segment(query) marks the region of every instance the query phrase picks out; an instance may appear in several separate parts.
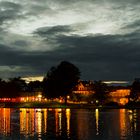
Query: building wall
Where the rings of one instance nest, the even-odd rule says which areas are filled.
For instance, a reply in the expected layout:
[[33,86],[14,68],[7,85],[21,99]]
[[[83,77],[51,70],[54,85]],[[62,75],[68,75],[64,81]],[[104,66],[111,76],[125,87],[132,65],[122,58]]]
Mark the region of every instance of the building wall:
[[110,91],[110,95],[112,99],[112,101],[116,102],[120,104],[125,105],[127,102],[128,104],[128,97],[130,94],[130,89],[118,89],[118,90],[111,92]]
[[94,84],[90,82],[92,81],[90,81],[85,84],[84,82],[80,81],[76,87],[73,91],[73,93],[77,94],[81,94],[86,95],[93,94],[94,92],[92,88],[92,84]]

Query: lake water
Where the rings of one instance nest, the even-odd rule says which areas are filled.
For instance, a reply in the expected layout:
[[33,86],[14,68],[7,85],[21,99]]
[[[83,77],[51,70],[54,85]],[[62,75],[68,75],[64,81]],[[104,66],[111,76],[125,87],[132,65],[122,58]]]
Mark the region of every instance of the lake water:
[[18,109],[4,108],[0,108],[0,140],[33,140],[52,140],[59,139],[61,140],[66,139],[75,140],[140,140],[140,110],[115,109],[108,109],[104,110],[94,109],[28,109],[22,108]]

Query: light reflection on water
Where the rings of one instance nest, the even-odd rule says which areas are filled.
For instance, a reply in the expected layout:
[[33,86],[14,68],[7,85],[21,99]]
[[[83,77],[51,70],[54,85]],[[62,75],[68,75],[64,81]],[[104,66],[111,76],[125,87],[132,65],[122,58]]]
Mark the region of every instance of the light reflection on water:
[[4,108],[0,108],[0,139],[12,139],[16,140],[16,139],[20,140],[29,139],[43,140],[50,139],[61,139],[84,140],[90,140],[94,139],[99,140],[140,140],[140,110],[114,109],[110,110],[90,109],[40,109],[22,108],[18,109]]
[[99,109],[96,109],[95,112],[96,124],[96,135],[99,135]]

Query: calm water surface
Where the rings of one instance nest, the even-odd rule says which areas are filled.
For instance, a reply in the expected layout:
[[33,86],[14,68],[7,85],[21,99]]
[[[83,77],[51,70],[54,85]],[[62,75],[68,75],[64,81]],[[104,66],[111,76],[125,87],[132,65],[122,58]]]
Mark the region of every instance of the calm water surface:
[[49,140],[47,139],[53,140],[58,139],[63,140],[61,139],[80,140],[140,140],[140,110],[115,109],[100,110],[96,109],[28,109],[23,109],[25,108],[18,109],[4,108],[0,108],[0,140],[4,139],[5,140],[26,140],[30,139],[37,140]]

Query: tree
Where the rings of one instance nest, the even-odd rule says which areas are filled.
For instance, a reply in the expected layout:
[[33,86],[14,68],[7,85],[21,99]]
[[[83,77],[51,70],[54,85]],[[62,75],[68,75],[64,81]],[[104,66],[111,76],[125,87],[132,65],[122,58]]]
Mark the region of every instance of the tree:
[[44,79],[43,81],[44,85],[44,90],[45,96],[47,96],[49,98],[56,98],[61,96],[65,97],[65,104],[67,101],[67,95],[72,92],[73,87],[77,84],[79,79],[80,79],[80,72],[78,68],[73,64],[69,62],[65,61],[62,61],[57,67],[53,67],[48,71],[47,75]]
[[41,81],[31,81],[28,85],[28,90],[29,92],[42,91],[42,90],[43,86],[42,88],[43,85]]
[[26,84],[24,80],[23,80],[19,77],[15,78],[11,78],[7,81],[4,81],[0,80],[0,94],[1,92],[0,97],[19,97],[21,92],[26,90],[27,85]]
[[95,81],[94,83],[94,87],[93,88],[95,92],[95,95],[94,93],[92,98],[95,99],[96,103],[98,104],[102,104],[106,102],[108,98],[108,92],[109,94],[108,86],[104,83],[101,81]]
[[26,90],[27,86],[26,82],[24,82],[26,81],[20,78],[22,77],[17,77],[13,78],[10,78],[8,82],[7,83],[7,92],[9,97],[17,97],[21,96],[21,92]]
[[138,101],[139,96],[140,92],[140,83],[139,79],[135,79],[133,83],[132,82],[131,90],[129,98],[129,101],[134,102]]

